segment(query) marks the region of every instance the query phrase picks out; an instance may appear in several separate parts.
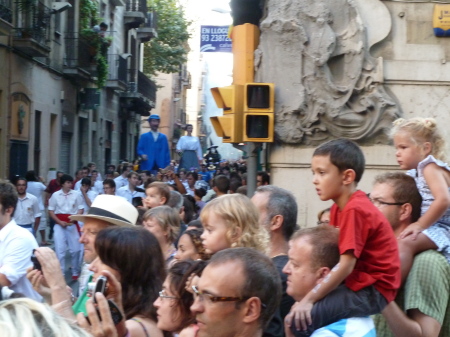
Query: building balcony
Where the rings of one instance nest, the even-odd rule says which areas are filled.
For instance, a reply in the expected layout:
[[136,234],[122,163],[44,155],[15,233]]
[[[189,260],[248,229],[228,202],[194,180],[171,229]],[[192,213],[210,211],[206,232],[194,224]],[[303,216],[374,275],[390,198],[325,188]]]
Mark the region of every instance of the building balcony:
[[134,28],[138,28],[142,24],[146,22],[147,14],[147,5],[146,0],[127,0],[126,6],[124,14],[124,23],[129,29]]
[[110,0],[111,4],[115,6],[125,6],[126,4],[126,0]]
[[51,9],[40,2],[37,2],[36,4],[25,10],[18,10],[18,16],[16,28],[14,29],[13,42],[13,47],[18,50],[33,57],[48,57],[50,52],[49,41],[50,43],[50,29]]
[[128,91],[121,93],[121,107],[128,112],[132,111],[143,116],[150,116],[150,110],[155,107],[156,97],[156,90],[157,92],[156,84],[143,73],[134,69],[129,70],[129,74]]
[[106,87],[111,88],[117,90],[126,91],[128,87],[127,75],[128,73],[127,58],[122,56],[118,54],[108,54],[108,78],[106,83]]
[[11,32],[13,27],[12,24],[13,20],[12,11],[12,0],[0,0],[0,35],[10,35]]
[[148,12],[145,24],[141,27],[137,29],[137,37],[140,41],[142,43],[150,41],[153,38],[157,37],[157,30],[156,32],[157,24],[157,17],[156,12]]
[[67,33],[65,40],[65,53],[63,73],[77,81],[82,80],[89,80],[91,77],[96,76],[97,67],[95,58],[97,51],[93,49],[90,43],[86,39],[78,37],[78,33]]

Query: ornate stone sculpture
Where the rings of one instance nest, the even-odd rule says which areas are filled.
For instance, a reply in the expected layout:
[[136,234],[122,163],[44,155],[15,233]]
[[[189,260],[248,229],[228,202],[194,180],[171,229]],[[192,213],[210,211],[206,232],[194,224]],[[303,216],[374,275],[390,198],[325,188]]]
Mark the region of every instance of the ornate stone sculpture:
[[396,102],[383,88],[382,61],[371,57],[368,51],[372,45],[384,39],[389,32],[391,23],[389,14],[383,4],[378,0],[266,0],[266,14],[260,24],[261,32],[260,44],[255,53],[256,82],[273,82],[277,85],[276,128],[277,138],[286,143],[315,145],[331,138],[344,137],[364,143],[386,143],[388,139],[386,133],[392,121],[399,117],[400,109]]

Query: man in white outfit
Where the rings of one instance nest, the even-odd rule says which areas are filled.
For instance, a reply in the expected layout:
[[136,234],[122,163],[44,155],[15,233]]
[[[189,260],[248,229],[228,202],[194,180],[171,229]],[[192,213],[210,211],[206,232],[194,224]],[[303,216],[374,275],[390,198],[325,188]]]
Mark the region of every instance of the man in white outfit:
[[33,235],[26,229],[19,227],[13,218],[14,213],[18,200],[16,188],[11,184],[0,180],[0,287],[6,286],[16,292],[21,293],[30,298],[40,301],[42,297],[34,291],[31,284],[26,277],[26,271],[32,264],[31,260],[32,250],[38,248],[37,243]]
[[77,280],[80,273],[80,255],[82,252],[82,247],[79,241],[80,236],[74,221],[69,219],[69,215],[83,214],[83,203],[81,195],[78,191],[72,190],[73,178],[69,175],[64,174],[60,179],[62,189],[53,194],[49,201],[49,215],[55,222],[54,237],[56,253],[60,262],[61,268],[64,274],[65,266],[65,257],[68,244],[71,256],[72,266],[72,279]]
[[16,206],[14,215],[14,219],[19,226],[26,229],[34,235],[37,231],[39,227],[41,216],[41,211],[39,205],[38,199],[33,195],[27,192],[27,181],[23,177],[18,178],[15,185],[17,190],[18,196],[18,201]]

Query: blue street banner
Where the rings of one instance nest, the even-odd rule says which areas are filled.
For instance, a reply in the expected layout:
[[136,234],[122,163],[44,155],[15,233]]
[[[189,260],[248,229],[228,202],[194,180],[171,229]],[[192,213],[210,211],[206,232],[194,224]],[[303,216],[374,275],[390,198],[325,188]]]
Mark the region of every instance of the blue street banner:
[[200,52],[232,52],[232,42],[228,35],[229,26],[207,26],[201,25],[201,39]]

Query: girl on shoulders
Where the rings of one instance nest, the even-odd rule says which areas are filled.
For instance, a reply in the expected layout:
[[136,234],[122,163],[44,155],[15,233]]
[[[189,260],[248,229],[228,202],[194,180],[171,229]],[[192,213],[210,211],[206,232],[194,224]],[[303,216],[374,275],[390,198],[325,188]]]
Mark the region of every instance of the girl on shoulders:
[[410,225],[400,234],[399,241],[402,275],[402,282],[404,282],[411,268],[414,256],[419,253],[429,249],[436,249],[444,254],[450,263],[450,195],[449,191],[450,183],[450,168],[445,162],[445,141],[438,129],[436,121],[432,118],[413,118],[408,120],[402,119],[395,120],[392,132],[396,153],[396,157],[401,169],[411,170],[407,173],[415,178],[417,186],[422,198],[421,216],[418,221]]

